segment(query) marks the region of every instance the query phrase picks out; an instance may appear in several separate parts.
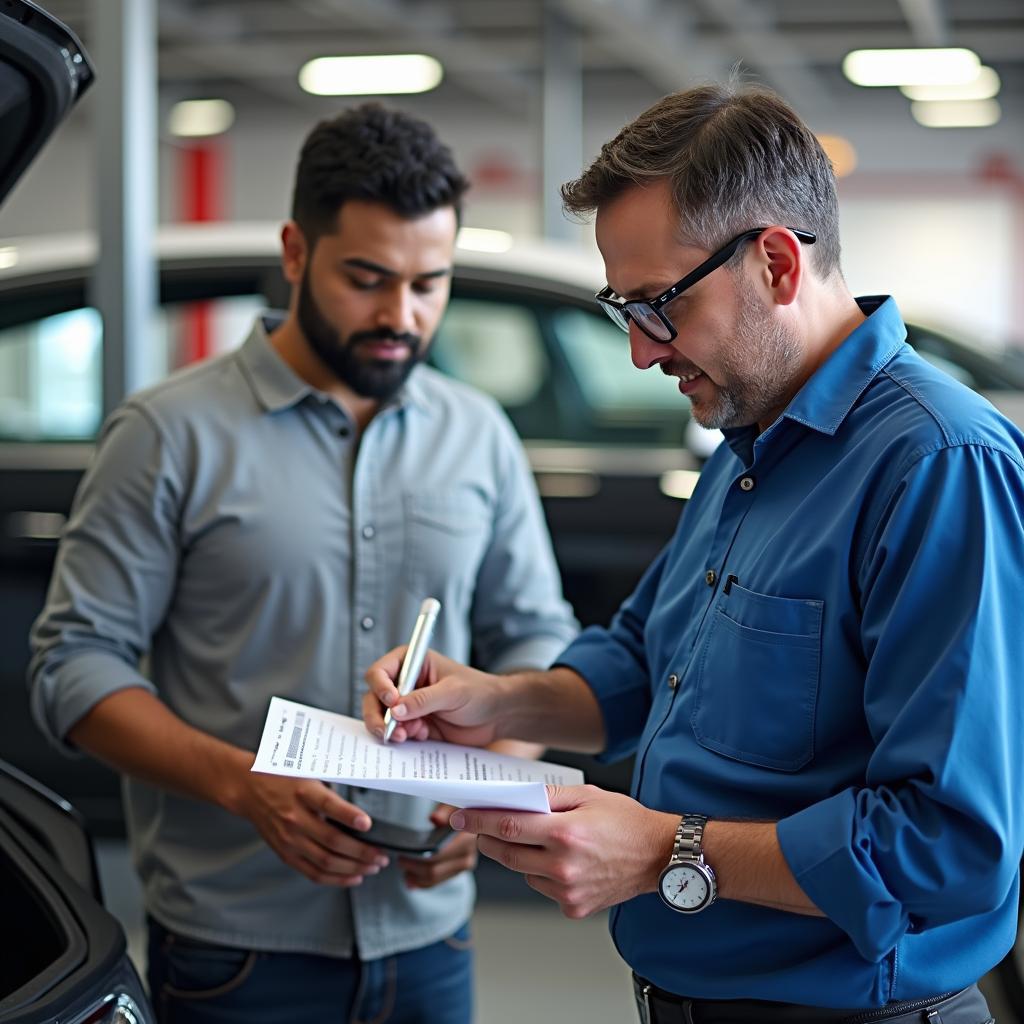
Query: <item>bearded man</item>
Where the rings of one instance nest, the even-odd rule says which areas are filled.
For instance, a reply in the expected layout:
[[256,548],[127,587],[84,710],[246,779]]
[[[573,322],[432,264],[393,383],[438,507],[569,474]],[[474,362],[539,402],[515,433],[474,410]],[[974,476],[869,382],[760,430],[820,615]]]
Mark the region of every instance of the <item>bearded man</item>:
[[239,350],[182,372],[128,400],[109,419],[63,538],[48,602],[33,630],[32,699],[40,725],[64,749],[90,752],[124,773],[128,828],[149,918],[149,984],[160,1020],[199,1024],[244,1020],[255,1024],[329,1019],[466,1024],[472,1019],[470,919],[476,851],[474,837],[458,836],[428,860],[401,857],[334,827],[366,832],[376,820],[420,827],[447,821],[449,811],[419,800],[249,772],[269,701],[276,694],[345,714],[359,713],[367,667],[383,651],[407,638],[425,596],[443,603],[434,643],[459,660],[473,653],[492,672],[547,665],[577,631],[564,600],[537,493],[520,443],[494,401],[422,365],[448,301],[456,234],[466,181],[428,124],[370,103],[318,125],[304,142],[297,170],[292,215],[282,232],[282,262],[292,292],[287,314],[262,314]]

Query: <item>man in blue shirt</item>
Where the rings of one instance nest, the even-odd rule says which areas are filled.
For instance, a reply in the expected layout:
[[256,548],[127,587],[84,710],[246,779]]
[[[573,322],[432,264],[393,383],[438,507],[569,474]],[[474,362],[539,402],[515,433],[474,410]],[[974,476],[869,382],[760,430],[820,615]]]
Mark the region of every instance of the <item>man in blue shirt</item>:
[[840,273],[835,186],[831,166],[811,131],[773,93],[709,86],[666,97],[623,130],[563,196],[572,213],[593,211],[609,284],[597,297],[628,335],[634,364],[676,376],[698,422],[725,432],[669,543],[607,628],[586,630],[547,671],[488,681],[440,656],[430,658],[423,686],[399,703],[393,684],[399,651],[371,668],[364,717],[379,730],[382,701],[403,723],[398,739],[431,736],[477,745],[505,735],[618,757],[637,752],[632,798],[587,786],[553,790],[551,816],[469,811],[455,813],[452,824],[478,835],[480,851],[519,872],[573,918],[609,908],[616,947],[633,968],[640,1016],[651,1021],[923,1020],[979,1024],[991,1018],[975,983],[1014,943],[1024,826],[1022,740],[1024,633],[1015,620],[1024,598],[1024,439],[988,403],[914,354],[892,298],[853,298]]

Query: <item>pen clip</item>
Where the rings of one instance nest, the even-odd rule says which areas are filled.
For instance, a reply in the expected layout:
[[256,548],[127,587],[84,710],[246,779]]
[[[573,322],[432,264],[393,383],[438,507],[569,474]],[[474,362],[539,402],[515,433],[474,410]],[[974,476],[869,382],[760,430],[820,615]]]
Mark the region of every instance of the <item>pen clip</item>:
[[734,574],[729,574],[723,587],[723,593],[727,596],[731,593],[732,585],[737,582],[738,585],[738,577]]

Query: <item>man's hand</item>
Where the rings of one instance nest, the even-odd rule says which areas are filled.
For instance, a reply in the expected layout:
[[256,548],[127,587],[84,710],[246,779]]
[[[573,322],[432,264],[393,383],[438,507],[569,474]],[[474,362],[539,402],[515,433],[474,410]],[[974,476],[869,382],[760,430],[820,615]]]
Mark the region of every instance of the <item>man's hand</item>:
[[363,700],[364,723],[372,734],[382,738],[384,727],[384,709],[389,707],[399,723],[392,734],[391,741],[437,739],[468,746],[483,747],[497,740],[498,684],[502,678],[466,667],[432,650],[428,652],[416,689],[401,699],[395,685],[407,647],[394,648],[371,666],[365,675],[369,688]]
[[[403,871],[406,886],[411,889],[422,889],[431,888],[463,872],[475,868],[478,858],[476,836],[463,832],[448,840],[436,854],[425,858],[399,857],[398,861]],[[438,826],[448,825],[451,815],[457,808],[447,804],[439,804],[430,817],[431,822]]]
[[660,872],[670,859],[679,816],[650,810],[628,797],[586,785],[569,787],[548,786],[552,815],[523,812],[464,810],[452,815],[452,827],[478,835],[479,851],[512,870],[525,874],[528,885],[558,903],[565,916],[576,920],[656,889]]
[[300,780],[246,771],[247,777],[236,800],[235,812],[251,821],[265,841],[284,862],[314,882],[341,887],[350,887],[360,884],[366,875],[378,873],[389,861],[381,850],[347,835],[330,823],[329,818],[364,832],[372,823],[364,811],[344,800],[326,785],[314,780]]

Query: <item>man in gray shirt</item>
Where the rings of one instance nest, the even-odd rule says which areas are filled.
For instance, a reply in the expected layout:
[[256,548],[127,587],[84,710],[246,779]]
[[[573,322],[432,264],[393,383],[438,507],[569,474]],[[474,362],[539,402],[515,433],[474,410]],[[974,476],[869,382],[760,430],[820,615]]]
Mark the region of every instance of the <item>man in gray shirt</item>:
[[161,1019],[182,1022],[340,1020],[466,1022],[473,1012],[468,932],[476,842],[459,835],[425,861],[397,856],[334,828],[328,818],[364,832],[373,820],[424,826],[448,821],[444,810],[409,798],[250,773],[268,701],[274,694],[359,716],[366,668],[386,649],[406,640],[423,597],[443,603],[433,646],[494,672],[548,665],[575,634],[525,455],[509,424],[492,400],[421,365],[447,303],[464,179],[429,125],[369,103],[316,127],[303,144],[290,219],[282,231],[282,263],[292,291],[288,314],[261,316],[240,350],[186,370],[126,401],[109,419],[63,538],[46,607],[33,629],[32,700],[39,723],[63,749],[88,751],[124,773],[128,829],[150,919],[149,984]]

